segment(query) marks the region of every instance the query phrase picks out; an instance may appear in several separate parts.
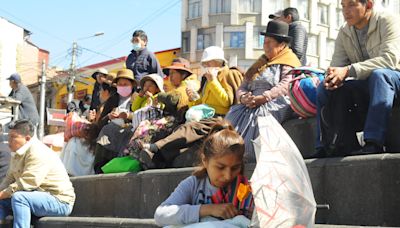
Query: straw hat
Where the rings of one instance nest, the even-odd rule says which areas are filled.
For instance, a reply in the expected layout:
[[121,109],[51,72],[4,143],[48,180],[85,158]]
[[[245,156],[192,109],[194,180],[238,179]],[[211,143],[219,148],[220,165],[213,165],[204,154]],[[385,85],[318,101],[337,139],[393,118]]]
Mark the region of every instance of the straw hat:
[[172,65],[164,68],[163,71],[164,74],[169,75],[169,70],[171,69],[178,70],[182,70],[188,72],[190,74],[194,73],[190,70],[190,62],[187,60],[183,58],[176,58],[172,60]]
[[136,84],[137,84],[137,82],[134,78],[133,72],[129,69],[122,69],[118,71],[116,77],[113,81],[113,83],[117,83],[117,81],[121,78],[127,79],[130,80]]

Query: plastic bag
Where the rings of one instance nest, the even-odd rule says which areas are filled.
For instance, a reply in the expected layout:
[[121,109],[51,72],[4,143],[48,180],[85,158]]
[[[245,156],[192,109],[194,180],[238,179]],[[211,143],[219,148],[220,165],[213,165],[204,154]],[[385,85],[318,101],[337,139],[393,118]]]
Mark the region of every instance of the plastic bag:
[[104,173],[113,173],[132,172],[136,172],[140,171],[140,162],[130,156],[126,156],[122,157],[118,157],[114,158],[102,167],[101,168]]
[[306,227],[313,227],[315,218],[316,206],[311,183],[307,169],[303,159],[298,149],[290,137],[283,128],[271,114],[264,117],[258,117],[258,123],[260,135],[254,142],[257,164],[253,174],[250,180],[255,204],[251,227],[293,227],[298,225]]
[[199,105],[193,106],[188,109],[185,115],[186,121],[187,122],[195,121],[196,122],[200,120],[205,119],[211,118],[213,117],[215,113],[215,109],[205,104],[201,104]]

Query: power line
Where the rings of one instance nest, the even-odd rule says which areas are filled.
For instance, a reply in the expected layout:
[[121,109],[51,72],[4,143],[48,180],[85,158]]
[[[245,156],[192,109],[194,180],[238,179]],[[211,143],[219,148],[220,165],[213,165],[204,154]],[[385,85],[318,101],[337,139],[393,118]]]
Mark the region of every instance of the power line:
[[35,28],[39,31],[43,32],[43,33],[48,35],[56,39],[65,43],[69,43],[69,42],[59,37],[44,30],[39,27],[32,24],[22,19],[20,19],[20,18],[5,10],[0,8],[0,12],[1,11],[7,14],[17,20],[25,24],[29,25],[34,28]]
[[[139,23],[133,27],[128,30],[124,32],[116,38],[110,41],[117,40],[112,44],[107,46],[100,50],[100,52],[103,52],[115,46],[125,39],[127,34],[136,29],[144,26],[148,24],[155,19],[165,13],[172,8],[178,4],[182,0],[178,0],[174,2],[170,2],[162,6]],[[80,63],[83,64],[87,62],[95,57],[93,54],[92,56],[85,60]]]

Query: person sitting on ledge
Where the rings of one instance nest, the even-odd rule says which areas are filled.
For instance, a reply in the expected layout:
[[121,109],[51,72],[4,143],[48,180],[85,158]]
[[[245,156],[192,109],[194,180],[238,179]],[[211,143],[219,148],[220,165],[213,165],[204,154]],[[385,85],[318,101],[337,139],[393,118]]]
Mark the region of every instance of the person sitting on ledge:
[[[317,139],[316,146],[317,152],[316,157],[324,157],[330,155],[324,130],[325,117],[331,113],[324,112],[324,108],[339,94],[345,91],[346,95],[340,102],[351,99],[361,107],[365,107],[365,111],[359,113],[366,116],[363,128],[365,145],[360,150],[349,152],[351,155],[362,154],[380,153],[384,151],[383,147],[387,133],[388,123],[394,100],[399,93],[400,89],[400,45],[399,17],[374,10],[374,0],[341,0],[343,17],[347,23],[340,28],[335,44],[335,48],[331,63],[327,70],[327,75],[324,82],[320,84],[317,90]],[[356,129],[350,136],[341,138],[355,138]],[[343,115],[343,120],[349,119],[349,112]],[[340,115],[337,110],[333,110],[335,116]],[[356,139],[354,144],[359,147]],[[335,127],[337,123],[330,126]]]
[[72,211],[75,200],[75,192],[66,170],[58,155],[36,138],[34,134],[34,125],[28,120],[22,119],[10,123],[9,128],[9,146],[12,154],[9,169],[6,176],[0,186],[0,224],[6,223],[5,217],[12,214],[14,219],[13,228],[29,228],[32,214],[38,217],[49,216],[68,216]]

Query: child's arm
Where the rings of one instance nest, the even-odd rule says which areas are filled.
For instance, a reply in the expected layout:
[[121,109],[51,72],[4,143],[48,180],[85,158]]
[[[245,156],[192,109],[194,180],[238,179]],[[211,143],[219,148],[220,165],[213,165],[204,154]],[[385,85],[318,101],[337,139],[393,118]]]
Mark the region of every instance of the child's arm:
[[200,205],[191,205],[193,196],[196,189],[196,177],[190,176],[181,182],[171,195],[157,208],[154,217],[156,224],[160,226],[175,225],[179,225],[199,222],[200,210]]

